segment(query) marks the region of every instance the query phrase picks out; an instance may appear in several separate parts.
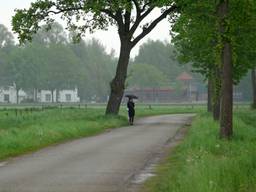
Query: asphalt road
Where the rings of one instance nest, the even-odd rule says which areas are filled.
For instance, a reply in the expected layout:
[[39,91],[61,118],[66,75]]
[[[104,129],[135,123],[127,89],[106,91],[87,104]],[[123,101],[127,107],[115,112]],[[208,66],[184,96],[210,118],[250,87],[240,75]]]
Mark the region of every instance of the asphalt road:
[[37,152],[0,163],[0,192],[118,192],[123,192],[123,186],[132,178],[130,177],[144,167],[145,163],[157,153],[165,144],[170,138],[174,136],[178,129],[190,120],[193,115],[166,115],[144,118],[136,121],[134,126],[125,127],[120,129],[115,129],[97,136],[78,140],[63,144],[46,148]]

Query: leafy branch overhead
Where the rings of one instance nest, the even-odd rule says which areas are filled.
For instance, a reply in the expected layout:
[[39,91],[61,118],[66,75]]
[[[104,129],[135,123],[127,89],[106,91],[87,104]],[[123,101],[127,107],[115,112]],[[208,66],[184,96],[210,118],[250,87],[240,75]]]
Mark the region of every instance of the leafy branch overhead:
[[[13,30],[18,33],[20,42],[32,39],[33,34],[37,32],[42,24],[48,24],[50,29],[50,25],[55,19],[54,15],[60,15],[62,19],[67,22],[67,29],[71,31],[75,31],[76,36],[79,40],[83,34],[88,30],[92,32],[98,29],[107,29],[108,27],[113,25],[118,26],[118,31],[119,35],[125,35],[132,42],[132,47],[153,29],[158,23],[169,15],[177,10],[177,7],[172,0],[167,1],[159,0],[154,1],[150,0],[118,0],[114,1],[110,0],[100,0],[96,1],[92,0],[57,0],[53,1],[49,0],[38,0],[34,3],[32,3],[29,9],[16,10],[16,13],[12,20]],[[162,12],[159,16],[149,23],[144,24],[141,26],[142,21],[157,7],[161,7]],[[134,34],[138,27],[142,29],[138,35],[134,38]]]

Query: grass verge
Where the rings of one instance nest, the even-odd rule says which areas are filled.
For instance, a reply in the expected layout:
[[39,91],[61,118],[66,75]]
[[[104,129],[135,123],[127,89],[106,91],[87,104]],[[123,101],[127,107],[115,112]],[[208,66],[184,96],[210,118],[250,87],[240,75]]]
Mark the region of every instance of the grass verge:
[[197,116],[192,125],[186,138],[172,153],[167,162],[159,166],[158,172],[158,176],[151,179],[145,184],[143,191],[150,192],[224,192],[256,192],[256,115],[255,111],[245,110],[236,111],[234,115],[234,138],[229,141],[220,140],[218,136],[218,123],[214,122],[210,116],[211,115],[205,113]]

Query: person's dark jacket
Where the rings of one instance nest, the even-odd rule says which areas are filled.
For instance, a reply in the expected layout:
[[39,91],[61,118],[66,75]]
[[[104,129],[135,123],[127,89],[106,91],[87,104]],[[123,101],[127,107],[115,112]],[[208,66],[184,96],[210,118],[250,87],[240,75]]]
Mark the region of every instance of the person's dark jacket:
[[128,101],[127,105],[129,117],[133,117],[135,114],[135,108],[134,110],[135,106],[135,105],[133,101]]

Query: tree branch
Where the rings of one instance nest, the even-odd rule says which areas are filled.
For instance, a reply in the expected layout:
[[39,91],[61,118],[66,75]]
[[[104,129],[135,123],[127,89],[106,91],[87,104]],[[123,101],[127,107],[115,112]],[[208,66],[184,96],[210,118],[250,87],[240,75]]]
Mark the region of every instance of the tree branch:
[[149,1],[148,3],[144,4],[143,9],[142,7],[141,12],[144,12],[146,8],[150,3]]
[[144,37],[153,30],[156,25],[165,18],[167,17],[167,15],[176,10],[177,10],[178,7],[175,5],[172,6],[166,10],[157,18],[147,27],[143,29],[143,30],[132,42],[132,47],[133,47]]
[[141,13],[141,9],[139,4],[137,0],[132,0],[133,4],[134,3],[136,10],[137,16],[136,14],[137,19],[139,15],[140,17]]
[[76,7],[63,9],[56,7],[56,9],[57,11],[50,10],[45,13],[48,15],[51,13],[55,14],[56,15],[64,12],[73,11],[78,11],[83,9],[82,5],[81,7],[79,6],[80,7]]
[[117,21],[118,20],[117,16],[113,14],[114,13],[110,11],[112,10],[105,9],[101,9],[101,13],[102,12],[106,14],[112,18]]
[[135,22],[131,28],[130,33],[132,36],[133,34],[136,30],[143,19],[151,13],[154,8],[155,7],[152,7],[150,8],[145,12],[141,15],[140,15],[136,18]]
[[131,18],[131,10],[126,10],[124,17],[124,21],[126,21],[124,23],[125,27],[125,31],[128,32],[129,32],[130,28]]

